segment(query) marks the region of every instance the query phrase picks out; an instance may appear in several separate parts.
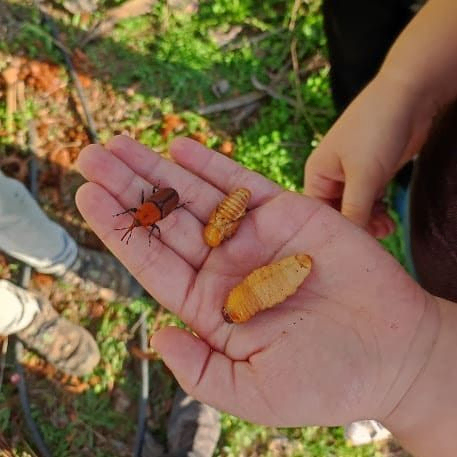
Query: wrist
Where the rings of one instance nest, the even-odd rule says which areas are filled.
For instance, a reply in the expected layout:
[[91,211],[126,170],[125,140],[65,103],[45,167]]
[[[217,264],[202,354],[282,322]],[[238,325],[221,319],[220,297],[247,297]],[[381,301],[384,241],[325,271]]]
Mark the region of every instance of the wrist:
[[457,85],[455,81],[455,74],[457,70],[457,3],[453,0],[429,0],[403,31],[390,49],[379,72],[406,84],[415,92],[421,94],[421,100],[427,105],[432,106],[432,110],[436,111],[448,105],[457,97]]
[[432,91],[420,84],[414,78],[408,77],[404,77],[399,70],[388,67],[381,69],[372,82],[380,88],[380,92],[391,98],[396,98],[396,103],[400,103],[407,109],[410,114],[410,124],[411,132],[427,132],[431,124],[433,119],[445,103]]
[[435,297],[431,297],[428,315],[423,323],[424,335],[417,335],[417,343],[413,342],[408,358],[416,360],[416,375],[407,389],[391,412],[382,421],[401,442],[403,446],[419,457],[440,455],[442,457],[454,456],[457,452],[457,366],[455,355],[457,348],[457,304]]

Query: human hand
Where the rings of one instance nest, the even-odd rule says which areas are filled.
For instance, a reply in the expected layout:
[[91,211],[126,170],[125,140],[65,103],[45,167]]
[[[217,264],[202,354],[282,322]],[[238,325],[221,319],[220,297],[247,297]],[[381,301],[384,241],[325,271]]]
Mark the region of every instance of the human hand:
[[422,108],[419,94],[390,77],[380,74],[367,86],[339,118],[307,161],[305,165],[305,195],[318,198],[334,207],[355,224],[365,228],[371,235],[382,238],[392,233],[395,227],[394,223],[387,213],[385,205],[381,201],[385,191],[385,186],[394,175],[416,152],[424,140],[431,118]]
[[[91,145],[82,151],[78,160],[79,169],[89,181],[78,190],[76,201],[80,212],[104,243],[126,266],[152,296],[183,320],[196,334],[172,327],[159,330],[151,340],[183,388],[199,400],[253,422],[279,426],[299,426],[307,424],[341,424],[363,417],[383,419],[392,411],[416,378],[432,340],[435,306],[433,298],[412,281],[399,264],[368,235],[326,205],[296,193],[286,192],[265,178],[189,139],[177,139],[170,147],[176,163],[166,160],[127,137],[115,137],[106,147]],[[254,268],[295,253],[307,253],[313,257],[313,270],[294,296],[273,308],[258,314],[243,325],[227,324],[223,319],[221,311],[227,293]],[[175,187],[185,205],[160,221],[161,239],[153,237],[149,247],[147,229],[137,228],[128,245],[120,241],[121,233],[114,230],[132,221],[129,215],[113,219],[113,214],[138,204],[140,193],[160,181],[161,187]],[[238,187],[246,187],[252,191],[250,209],[233,238],[212,250],[203,243],[202,231],[211,211],[226,193]]]

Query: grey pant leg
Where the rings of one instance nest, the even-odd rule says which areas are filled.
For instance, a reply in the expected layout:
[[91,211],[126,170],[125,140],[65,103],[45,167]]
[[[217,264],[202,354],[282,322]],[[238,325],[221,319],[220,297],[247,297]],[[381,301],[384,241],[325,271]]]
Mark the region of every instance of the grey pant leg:
[[77,255],[77,246],[75,242],[63,228],[50,220],[38,205],[32,196],[21,182],[7,177],[0,171],[0,249],[15,258],[22,261],[44,273],[61,275],[73,263]]
[[0,335],[7,335],[15,333],[27,327],[32,321],[34,317],[39,310],[39,306],[35,297],[23,289],[16,286],[10,282],[5,280],[0,280]]

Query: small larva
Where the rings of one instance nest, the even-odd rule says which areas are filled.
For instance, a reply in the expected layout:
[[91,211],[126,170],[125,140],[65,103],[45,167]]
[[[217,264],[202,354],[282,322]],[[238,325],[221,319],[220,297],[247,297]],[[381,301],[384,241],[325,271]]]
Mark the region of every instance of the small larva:
[[246,213],[246,208],[251,195],[250,191],[245,188],[238,188],[223,199],[212,212],[207,225],[205,226],[203,236],[205,241],[208,246],[213,247],[219,246],[222,241],[231,237],[237,230],[242,218]]
[[231,290],[227,298],[222,311],[223,316],[226,321],[230,323],[244,323],[260,311],[270,308],[286,300],[289,296],[293,295],[310,272],[312,263],[311,256],[304,254],[298,254],[296,255],[287,257],[277,262],[264,266],[252,271],[243,281]]

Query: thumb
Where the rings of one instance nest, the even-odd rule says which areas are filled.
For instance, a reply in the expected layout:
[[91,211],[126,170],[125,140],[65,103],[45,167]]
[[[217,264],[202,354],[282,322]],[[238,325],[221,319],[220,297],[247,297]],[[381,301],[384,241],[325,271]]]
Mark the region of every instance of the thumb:
[[358,173],[356,176],[352,176],[348,175],[344,188],[341,209],[341,214],[360,227],[366,227],[370,218],[372,209],[377,193],[378,185],[369,174]]
[[173,373],[180,386],[188,393],[200,401],[213,406],[221,410],[227,409],[233,414],[239,415],[241,411],[234,405],[228,408],[224,400],[226,396],[233,399],[236,395],[233,382],[232,361],[223,354],[212,350],[208,344],[203,340],[183,329],[172,327],[166,327],[155,333],[151,339],[151,345],[161,356],[163,361]]

